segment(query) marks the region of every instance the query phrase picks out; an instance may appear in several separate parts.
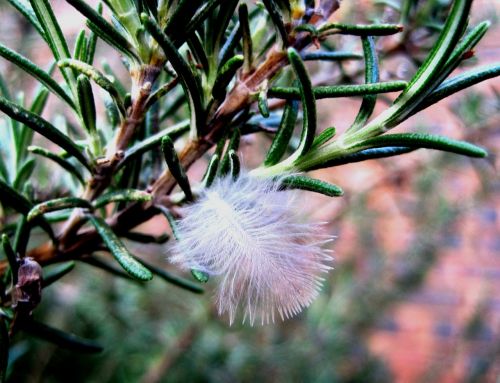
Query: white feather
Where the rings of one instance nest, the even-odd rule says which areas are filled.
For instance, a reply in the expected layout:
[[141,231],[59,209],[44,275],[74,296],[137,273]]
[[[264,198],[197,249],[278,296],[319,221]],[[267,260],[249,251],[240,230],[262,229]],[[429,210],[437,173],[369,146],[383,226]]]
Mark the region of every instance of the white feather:
[[257,318],[264,324],[275,320],[276,314],[282,319],[294,316],[311,303],[318,293],[322,283],[321,273],[329,271],[331,262],[330,251],[323,247],[332,237],[320,234],[320,224],[301,223],[297,213],[297,202],[294,191],[279,191],[280,183],[275,181],[255,178],[243,173],[235,182],[231,177],[217,179],[211,187],[203,192],[196,202],[184,208],[178,229],[179,239],[173,246],[171,261],[187,269],[200,270],[220,278],[216,299],[219,314],[228,314],[230,323],[234,321],[240,307],[243,312],[243,321],[248,320],[252,326]]

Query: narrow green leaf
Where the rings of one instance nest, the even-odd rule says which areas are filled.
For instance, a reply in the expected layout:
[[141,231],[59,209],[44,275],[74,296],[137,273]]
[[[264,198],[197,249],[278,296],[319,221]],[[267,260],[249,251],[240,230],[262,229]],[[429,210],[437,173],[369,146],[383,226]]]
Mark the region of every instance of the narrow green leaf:
[[142,141],[137,143],[126,151],[123,159],[117,166],[117,170],[122,168],[132,160],[143,154],[148,151],[153,149],[159,146],[163,137],[167,135],[173,140],[185,134],[189,130],[190,122],[188,121],[183,121],[169,128],[163,130],[153,135]]
[[141,16],[145,27],[148,31],[158,43],[163,50],[167,58],[178,75],[185,92],[188,97],[191,114],[191,134],[193,138],[201,135],[205,120],[202,96],[203,92],[199,83],[192,72],[190,67],[181,56],[177,49],[167,36],[162,32],[154,20],[144,14]]
[[383,36],[392,35],[403,31],[404,28],[403,25],[397,24],[379,24],[357,25],[337,23],[327,23],[318,29],[318,33],[324,36],[332,34],[344,34],[360,36]]
[[233,131],[227,147],[226,152],[221,162],[219,171],[221,175],[225,175],[229,173],[231,169],[231,161],[229,153],[232,150],[236,152],[240,146],[241,133],[239,129],[234,129]]
[[18,221],[16,226],[16,230],[14,235],[13,246],[16,253],[20,255],[20,257],[24,257],[26,255],[26,251],[30,237],[30,234],[32,227],[27,221],[26,216],[22,215]]
[[230,173],[233,179],[236,180],[239,176],[239,175],[241,168],[239,158],[235,150],[231,149],[230,151],[229,149],[228,155],[230,163]]
[[[194,32],[202,24],[204,20],[208,18],[212,11],[220,4],[228,0],[205,0],[200,7],[189,21],[185,27],[184,36],[188,36]],[[180,46],[180,42],[176,40],[177,46]],[[225,3],[224,6],[228,6]]]
[[193,200],[193,197],[189,181],[185,172],[181,165],[175,149],[174,144],[171,138],[167,135],[162,138],[161,144],[161,148],[164,155],[165,160],[168,166],[170,172],[177,182],[184,193],[188,201]]
[[[24,218],[32,208],[32,204],[29,200],[6,183],[0,179],[0,201],[4,207],[10,207],[24,216],[19,220],[21,224]],[[48,222],[45,219],[41,218],[34,222],[41,227],[49,236],[51,239],[55,239],[54,234],[52,229]]]
[[140,243],[147,244],[163,244],[167,242],[170,238],[170,236],[166,233],[159,236],[156,236],[138,232],[129,232],[125,234],[124,233],[123,237],[129,240]]
[[17,284],[18,274],[19,262],[16,255],[14,250],[7,235],[8,234],[2,234],[2,247],[5,255],[9,264],[11,270],[13,286]]
[[80,109],[83,122],[85,127],[87,131],[90,135],[95,135],[97,131],[96,128],[96,114],[95,103],[93,94],[90,82],[86,75],[80,74],[77,79],[77,87],[78,101]]
[[29,4],[24,1],[16,0],[7,0],[10,4],[18,10],[35,29],[44,40],[47,41],[47,38],[43,29],[34,12],[32,8]]
[[419,133],[403,133],[399,134],[393,134],[380,136],[366,140],[355,146],[361,148],[368,148],[392,146],[402,146],[410,148],[425,148],[439,150],[479,158],[485,157],[489,154],[484,149],[470,143],[451,139],[446,137]]
[[36,165],[36,164],[35,160],[31,159],[26,161],[25,161],[22,166],[18,169],[16,176],[13,183],[13,188],[17,190],[21,189],[22,185],[24,185],[26,181],[30,178],[33,172]]
[[[224,2],[224,6],[219,7],[218,13],[216,17],[217,22],[214,26],[214,46],[212,50],[212,54],[220,54],[221,45],[229,25],[237,7],[240,0],[227,0]],[[219,64],[223,65],[224,61]]]
[[215,154],[211,157],[211,158],[206,170],[206,171],[202,179],[202,184],[204,184],[206,188],[210,187],[216,177],[219,163],[219,155]]
[[430,94],[419,104],[417,109],[412,112],[412,114],[416,113],[445,98],[464,89],[468,88],[478,83],[495,77],[500,76],[500,64],[492,64],[475,68],[471,70],[462,73],[445,81]]
[[[372,36],[362,37],[362,42],[365,61],[365,83],[375,83],[379,82],[379,72],[378,59],[375,47],[375,43]],[[355,131],[361,129],[369,118],[373,113],[376,104],[377,96],[375,95],[364,95],[361,106],[353,124],[349,127],[347,131]]]
[[75,41],[75,44],[72,57],[75,59],[85,61],[85,60],[87,56],[87,40],[85,32],[86,31],[82,29],[78,35]]
[[113,256],[126,272],[136,279],[143,281],[147,281],[153,279],[153,274],[137,260],[131,254],[119,239],[113,231],[102,218],[91,215],[88,215],[89,219],[103,240],[104,244],[106,245]]
[[15,120],[20,122],[37,132],[72,155],[82,163],[87,169],[91,170],[91,167],[83,153],[81,152],[79,147],[67,136],[62,133],[50,123],[38,115],[28,111],[20,106],[9,101],[4,98],[0,97],[0,110],[2,111]]
[[38,80],[52,92],[60,98],[75,110],[76,106],[71,98],[50,75],[40,68],[30,60],[5,46],[0,43],[0,55],[14,64],[15,66],[20,68]]
[[79,72],[87,76],[91,79],[98,85],[106,91],[107,91],[114,101],[124,117],[126,114],[125,107],[118,90],[112,82],[102,73],[92,66],[84,62],[78,60],[70,59],[58,61],[58,67],[70,67]]
[[156,208],[164,215],[168,222],[175,240],[179,240],[180,238],[178,234],[178,228],[175,219],[172,214],[167,207],[161,205],[157,205]]
[[280,36],[284,48],[288,46],[288,34],[285,27],[281,14],[281,12],[279,8],[276,4],[274,0],[263,0],[263,3],[267,10],[270,16],[272,21]]
[[55,154],[43,148],[35,146],[28,146],[27,150],[34,154],[42,156],[54,162],[70,173],[83,185],[85,185],[85,181],[79,170],[72,164],[68,161],[62,157]]
[[96,199],[93,203],[94,208],[97,209],[102,207],[110,203],[123,202],[147,202],[152,200],[152,195],[145,191],[133,189],[125,189],[123,190],[115,191],[104,194]]
[[295,160],[305,154],[310,148],[313,142],[315,134],[317,121],[315,96],[309,75],[299,54],[294,48],[288,48],[288,58],[296,76],[299,84],[299,89],[303,112],[303,127],[299,145],[297,149],[291,157]]
[[390,157],[408,153],[419,148],[401,147],[393,147],[389,146],[387,147],[383,147],[367,149],[357,152],[338,157],[310,166],[305,167],[301,170],[306,171],[337,166],[374,159],[378,159]]
[[191,269],[191,273],[192,275],[198,282],[203,283],[207,283],[209,279],[209,275],[208,274],[204,272],[199,270]]
[[201,294],[205,291],[200,286],[190,281],[168,272],[160,268],[155,266],[148,263],[149,264],[145,264],[151,272],[167,282],[197,294]]
[[244,58],[243,73],[247,74],[253,71],[253,45],[251,37],[251,33],[250,29],[248,13],[248,9],[247,4],[243,3],[239,5],[238,13],[240,28],[243,44],[243,54]]
[[156,91],[152,94],[151,94],[146,103],[145,108],[147,110],[151,107],[163,97],[176,87],[180,80],[176,77],[169,82],[163,85]]
[[44,268],[44,273],[43,277],[42,286],[44,288],[50,285],[59,280],[74,269],[75,265],[75,261],[71,261],[55,266],[49,266],[49,268]]
[[76,352],[89,353],[98,353],[103,351],[103,348],[95,342],[85,339],[70,333],[65,332],[47,325],[30,319],[26,321],[22,322],[22,330],[30,335],[44,340],[54,344],[62,348]]
[[19,193],[6,183],[0,180],[0,201],[5,207],[7,206],[12,208],[22,214],[26,215],[32,207],[30,201],[25,197]]
[[[30,0],[31,5],[45,33],[47,42],[53,53],[56,60],[66,59],[71,57],[67,43],[55,16],[52,10],[52,7],[48,0]],[[72,92],[76,97],[76,80],[72,70],[63,70],[62,73]]]
[[452,73],[460,64],[464,60],[464,56],[471,52],[471,51],[479,42],[486,33],[490,26],[490,22],[484,21],[478,25],[469,32],[460,40],[442,68],[439,68],[440,75],[436,77],[434,88]]
[[9,348],[10,342],[9,338],[7,321],[0,315],[0,382],[5,383],[8,365],[9,353]]
[[363,59],[363,56],[357,53],[352,52],[348,51],[316,51],[312,52],[305,52],[301,54],[303,61],[315,61],[319,60],[330,61],[355,60]]
[[298,113],[298,101],[292,100],[288,100],[285,106],[279,129],[276,134],[264,161],[264,166],[268,167],[277,164],[286,152],[288,145],[293,134]]
[[242,34],[239,21],[237,22],[220,50],[219,55],[219,66],[224,65],[231,56],[236,48],[242,36]]
[[298,189],[310,191],[326,195],[332,197],[343,196],[343,190],[339,187],[335,185],[319,180],[315,179],[305,176],[297,175],[292,176],[287,176],[282,179],[281,183],[285,188],[290,189]]
[[[370,135],[378,135],[379,133],[397,125],[406,118],[411,112],[432,90],[436,85],[436,79],[440,76],[440,72],[454,49],[458,40],[459,40],[467,22],[472,0],[455,0],[445,25],[433,49],[422,65],[412,79],[405,90],[396,100],[391,108],[390,108],[376,119],[372,121],[368,129],[363,129],[363,135],[368,130]],[[379,119],[383,121],[381,127]]]
[[131,277],[128,273],[124,272],[122,268],[115,267],[114,265],[99,258],[93,255],[88,257],[80,258],[79,260],[92,266],[102,270],[112,275],[117,277],[122,278],[128,281],[140,284],[141,282],[136,279]]
[[[88,38],[87,43],[87,47],[86,51],[87,53],[87,57],[81,60],[83,61],[90,65],[92,65],[94,60],[97,42],[98,36],[94,31],[91,31]],[[101,15],[103,10],[102,3],[99,3],[97,9],[97,13]]]
[[27,216],[28,222],[32,221],[39,216],[51,212],[66,209],[83,208],[92,210],[93,206],[86,200],[80,198],[74,197],[63,197],[43,202],[36,205],[30,210]]
[[[314,95],[316,99],[343,97],[362,96],[370,94],[388,93],[398,91],[405,89],[408,83],[404,81],[390,81],[371,84],[347,85],[321,86],[317,86],[313,88]],[[273,87],[268,90],[268,98],[277,98],[291,100],[296,100],[300,99],[300,90],[296,87]]]
[[180,36],[185,36],[183,28],[185,28],[185,24],[188,20],[192,18],[194,14],[199,7],[202,1],[200,0],[177,0],[174,7],[172,3],[169,8],[169,15],[165,22],[163,26],[163,30],[170,36],[176,36],[180,41]]
[[319,147],[328,141],[335,136],[336,132],[336,128],[334,127],[329,127],[324,130],[318,135],[315,138],[311,147],[311,150]]
[[270,115],[269,107],[268,103],[267,94],[267,90],[263,90],[259,92],[258,99],[258,107],[259,111],[264,118],[268,118]]
[[243,65],[244,61],[244,57],[241,55],[236,55],[227,61],[219,70],[212,89],[212,96],[216,99],[222,99],[226,93],[226,89],[230,82],[233,78],[239,68]]
[[95,10],[84,1],[82,0],[65,0],[87,18],[87,23],[88,27],[108,44],[118,49],[122,53],[128,57],[138,59],[137,55],[129,41],[113,26],[109,23]]

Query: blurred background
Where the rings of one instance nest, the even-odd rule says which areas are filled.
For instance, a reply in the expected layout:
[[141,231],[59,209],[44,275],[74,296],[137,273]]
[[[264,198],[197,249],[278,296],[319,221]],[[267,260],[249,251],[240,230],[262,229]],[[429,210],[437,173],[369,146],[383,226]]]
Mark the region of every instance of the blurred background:
[[[485,147],[493,154],[486,160],[473,160],[460,156],[421,150],[402,156],[317,171],[315,177],[343,186],[345,197],[333,199],[304,192],[304,211],[314,220],[328,221],[330,232],[338,237],[334,244],[335,268],[328,276],[320,297],[298,317],[283,323],[253,327],[237,324],[231,327],[214,313],[211,296],[215,282],[209,281],[205,295],[196,295],[156,280],[144,285],[114,277],[80,262],[72,273],[46,290],[34,317],[54,326],[98,341],[106,350],[97,355],[74,354],[41,341],[18,335],[11,351],[12,382],[360,382],[500,382],[500,181],[498,174],[500,139],[500,80],[494,79],[455,95],[408,120],[397,131],[425,131],[467,140]],[[421,11],[412,18],[404,37],[379,38],[378,49],[384,53],[381,63],[382,79],[408,79],[432,44],[446,12],[447,1],[418,1]],[[6,2],[0,1],[0,34],[2,42],[45,67],[50,64],[49,51]],[[488,19],[494,24],[461,71],[472,65],[492,63],[500,59],[500,28],[497,23],[500,1],[475,0],[471,24]],[[334,19],[352,22],[397,22],[399,15],[384,1],[356,1],[344,1]],[[360,105],[360,99],[332,99],[319,102],[320,128],[334,126],[340,131],[350,126]],[[327,62],[311,68],[317,81],[360,82],[360,62],[335,63]],[[82,20],[64,1],[54,0],[57,16],[65,32],[74,39]],[[243,162],[249,167],[257,165],[270,141],[265,137],[247,137],[243,146]],[[167,263],[168,248],[156,245],[127,243],[135,252],[161,266],[178,272]],[[34,88],[27,78],[0,59],[0,67],[12,91]],[[119,61],[101,41],[96,57],[106,58],[126,82],[126,74]],[[360,50],[358,39],[335,38],[332,47]],[[141,229],[159,234],[167,229],[164,220],[158,219]],[[396,95],[379,96],[378,114]],[[55,100],[45,115],[60,113]],[[196,165],[192,170],[193,177],[200,171]]]

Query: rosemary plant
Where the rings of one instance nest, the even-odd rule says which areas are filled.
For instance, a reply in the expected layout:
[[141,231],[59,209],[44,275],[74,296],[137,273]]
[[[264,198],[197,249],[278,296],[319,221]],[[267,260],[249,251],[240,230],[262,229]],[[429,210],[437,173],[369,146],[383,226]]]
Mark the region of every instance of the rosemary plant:
[[[454,0],[434,45],[409,81],[380,81],[379,64],[389,52],[377,52],[376,41],[385,36],[410,33],[411,1],[403,1],[400,24],[345,24],[333,22],[340,0],[265,0],[255,5],[236,0],[104,0],[95,9],[84,0],[65,0],[87,19],[71,50],[49,0],[8,0],[34,29],[53,54],[54,65],[46,70],[0,42],[0,56],[40,83],[27,102],[12,93],[12,85],[0,75],[0,191],[3,258],[0,262],[0,370],[5,371],[9,341],[19,330],[79,351],[98,352],[101,347],[36,321],[32,315],[43,296],[43,289],[73,270],[76,262],[85,262],[119,276],[147,281],[155,276],[198,294],[211,275],[223,275],[217,298],[220,313],[228,312],[232,322],[240,300],[248,322],[274,320],[275,312],[284,318],[296,314],[314,298],[320,281],[318,272],[329,269],[327,252],[322,246],[330,237],[318,235],[318,226],[297,223],[289,196],[293,189],[302,189],[335,197],[343,195],[340,187],[307,176],[307,171],[373,159],[394,156],[424,148],[445,151],[477,158],[488,156],[486,150],[473,144],[426,133],[390,133],[392,129],[420,111],[461,90],[500,74],[500,64],[478,67],[450,78],[450,74],[468,57],[488,29],[489,22],[468,26],[472,0]],[[142,242],[175,242],[173,261],[190,270],[193,277],[183,278],[151,265],[128,250],[121,239]],[[316,100],[361,96],[362,104],[352,125],[342,132],[318,124]],[[346,60],[363,60],[364,83],[315,84],[308,62],[333,61],[332,66]],[[260,135],[271,139],[261,165],[253,169],[242,169],[238,153],[241,136]],[[96,44],[103,44],[120,56],[131,81],[122,83],[109,65],[96,57]],[[137,232],[134,228],[162,214],[170,225],[174,238]],[[345,52],[330,48],[340,34],[358,37],[363,52]],[[59,182],[41,191],[37,170],[49,165],[62,171]],[[378,94],[399,92],[398,97],[381,113],[373,117]],[[196,182],[185,173],[197,160],[206,165],[205,176]],[[46,106],[52,96],[59,98],[57,118],[54,109]],[[95,252],[109,252],[113,260],[95,256]],[[105,116],[99,115],[96,102],[103,101]],[[56,71],[62,74],[62,82],[53,77]]]

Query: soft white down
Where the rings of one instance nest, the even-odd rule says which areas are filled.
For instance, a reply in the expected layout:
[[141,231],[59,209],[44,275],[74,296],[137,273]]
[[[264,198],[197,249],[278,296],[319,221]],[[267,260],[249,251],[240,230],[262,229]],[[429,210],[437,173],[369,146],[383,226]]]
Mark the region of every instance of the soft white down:
[[331,250],[325,249],[325,245],[333,239],[321,233],[321,225],[302,222],[298,214],[297,192],[280,190],[280,183],[274,180],[255,178],[243,173],[235,182],[232,177],[218,178],[211,187],[203,191],[197,201],[181,210],[183,217],[178,223],[178,239],[173,246],[170,260],[186,269],[195,269],[220,278],[216,296],[216,302],[219,314],[228,314],[231,325],[241,309],[244,323],[247,319],[252,326],[256,320],[265,323],[273,322],[278,315],[282,320],[295,315],[311,303],[317,295],[323,280],[321,274],[331,269]]

